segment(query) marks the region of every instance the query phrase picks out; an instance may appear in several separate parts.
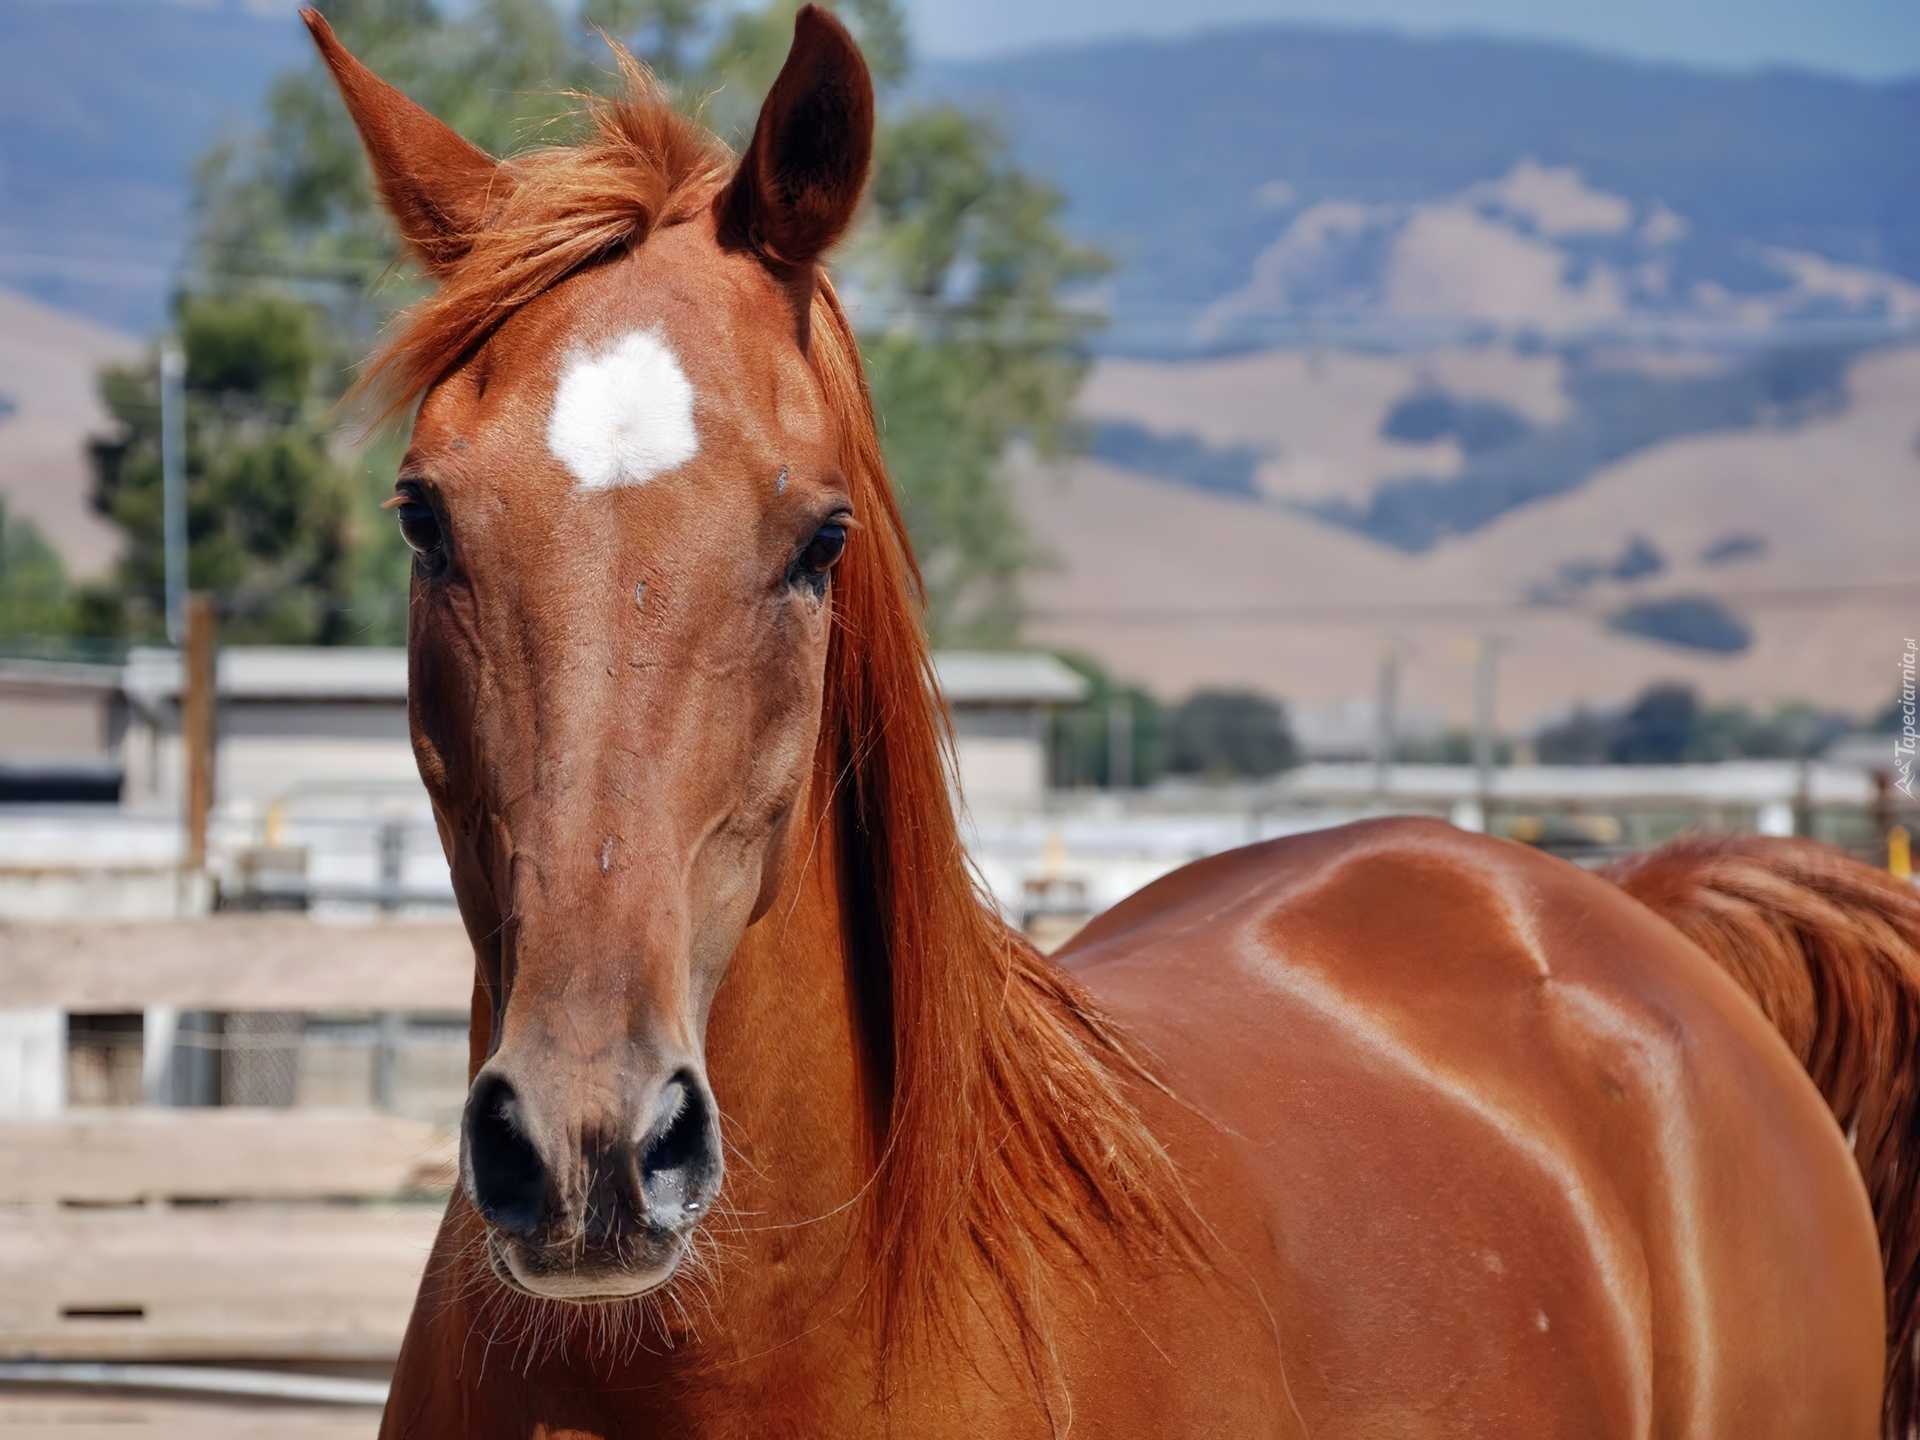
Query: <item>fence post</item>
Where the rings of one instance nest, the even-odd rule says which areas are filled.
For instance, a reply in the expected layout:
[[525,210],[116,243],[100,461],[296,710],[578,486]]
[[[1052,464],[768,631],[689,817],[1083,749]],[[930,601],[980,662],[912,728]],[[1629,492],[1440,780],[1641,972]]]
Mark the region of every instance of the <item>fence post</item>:
[[395,1113],[398,1101],[400,1052],[404,1037],[404,1016],[397,1010],[383,1010],[377,1013],[373,1076],[374,1103],[376,1109],[386,1113]]
[[176,1006],[165,1005],[146,1007],[143,1017],[142,1052],[142,1075],[145,1103],[150,1106],[169,1106],[175,1103],[175,1051],[181,1016]]

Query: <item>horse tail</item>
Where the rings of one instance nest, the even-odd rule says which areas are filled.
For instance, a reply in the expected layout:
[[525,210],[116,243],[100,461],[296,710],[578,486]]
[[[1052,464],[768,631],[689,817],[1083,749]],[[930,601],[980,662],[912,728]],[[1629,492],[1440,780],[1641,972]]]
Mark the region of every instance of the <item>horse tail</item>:
[[1920,1418],[1920,1370],[1916,1336],[1920,1329],[1920,979],[1920,890],[1811,839],[1689,835],[1611,866],[1604,874],[1697,943],[1754,999],[1803,1064],[1849,1138],[1876,1217],[1886,1280],[1888,1351],[1883,1419],[1885,1436],[1908,1440]]

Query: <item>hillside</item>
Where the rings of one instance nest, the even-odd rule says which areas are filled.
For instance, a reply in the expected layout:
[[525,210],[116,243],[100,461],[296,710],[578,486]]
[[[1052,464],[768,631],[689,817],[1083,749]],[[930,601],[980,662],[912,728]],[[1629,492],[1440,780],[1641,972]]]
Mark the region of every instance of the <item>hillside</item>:
[[1645,64],[1565,48],[1478,38],[1418,39],[1364,32],[1262,26],[1170,40],[1115,42],[931,69],[922,90],[996,112],[1024,157],[1062,187],[1076,229],[1116,254],[1113,349],[1175,354],[1329,335],[1328,321],[1394,321],[1389,333],[1453,322],[1566,329],[1644,316],[1742,324],[1773,319],[1913,318],[1920,279],[1920,80],[1878,86],[1788,71],[1735,76]]
[[87,435],[106,431],[108,421],[96,398],[95,374],[104,365],[137,357],[141,344],[132,337],[0,287],[0,491],[10,519],[29,519],[60,552],[72,574],[91,576],[103,570],[118,553],[118,533],[88,504],[91,483],[84,446]]
[[[1330,337],[1351,326],[1360,338],[1454,338],[1461,327],[1576,329],[1661,317],[1713,324],[1920,321],[1920,81],[1877,85],[1791,72],[1733,75],[1651,65],[1545,44],[1265,25],[1169,39],[1102,43],[921,70],[913,94],[952,97],[997,115],[1023,157],[1063,187],[1075,229],[1114,252],[1112,349],[1183,354]],[[274,73],[309,57],[289,2],[267,0],[0,0],[0,283],[125,329],[157,323],[185,230],[192,164],[219,138],[255,117]]]
[[[1416,469],[1443,480],[1471,463],[1455,434],[1416,440],[1385,435],[1408,396],[1444,395],[1552,426],[1573,413],[1566,357],[1485,346],[1408,355],[1288,351],[1188,362],[1107,359],[1095,370],[1084,404],[1094,422],[1134,424],[1173,448],[1255,456],[1248,488],[1226,491],[1097,459],[1025,478],[1023,507],[1057,564],[1033,586],[1035,638],[1086,651],[1171,695],[1201,684],[1250,685],[1322,708],[1371,695],[1383,646],[1403,647],[1403,704],[1461,724],[1470,717],[1472,658],[1480,634],[1502,637],[1501,723],[1530,726],[1580,700],[1611,704],[1654,679],[1685,678],[1713,698],[1764,703],[1799,699],[1864,713],[1883,706],[1898,680],[1897,661],[1920,591],[1910,540],[1920,527],[1920,346],[1877,349],[1850,358],[1823,406],[1746,425],[1673,435],[1601,464],[1576,490],[1511,507],[1470,530],[1411,553],[1313,513],[1328,496],[1363,507],[1384,478]],[[1593,357],[1618,371],[1696,381],[1738,363],[1664,352]]]

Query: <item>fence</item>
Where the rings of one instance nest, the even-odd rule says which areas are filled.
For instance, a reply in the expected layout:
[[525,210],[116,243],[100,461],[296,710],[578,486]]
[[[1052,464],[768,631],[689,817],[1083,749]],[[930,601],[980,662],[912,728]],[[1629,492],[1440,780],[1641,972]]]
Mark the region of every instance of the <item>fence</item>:
[[453,1130],[465,1089],[471,950],[457,925],[328,926],[288,915],[247,915],[149,924],[37,925],[0,928],[0,1053],[0,1184],[0,1359],[386,1362],[395,1354],[455,1167]]

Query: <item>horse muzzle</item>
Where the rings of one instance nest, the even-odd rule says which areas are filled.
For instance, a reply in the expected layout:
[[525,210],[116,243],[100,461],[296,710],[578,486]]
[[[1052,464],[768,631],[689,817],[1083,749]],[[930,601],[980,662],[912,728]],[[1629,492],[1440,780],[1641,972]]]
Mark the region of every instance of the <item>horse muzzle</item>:
[[515,1289],[544,1298],[588,1303],[632,1298],[668,1282],[685,1255],[693,1232],[719,1193],[723,1172],[716,1107],[702,1071],[692,1063],[669,1068],[664,1079],[637,1088],[606,1125],[544,1116],[529,1091],[495,1057],[475,1079],[463,1119],[462,1178],[469,1199],[486,1225],[488,1258],[497,1276]]

